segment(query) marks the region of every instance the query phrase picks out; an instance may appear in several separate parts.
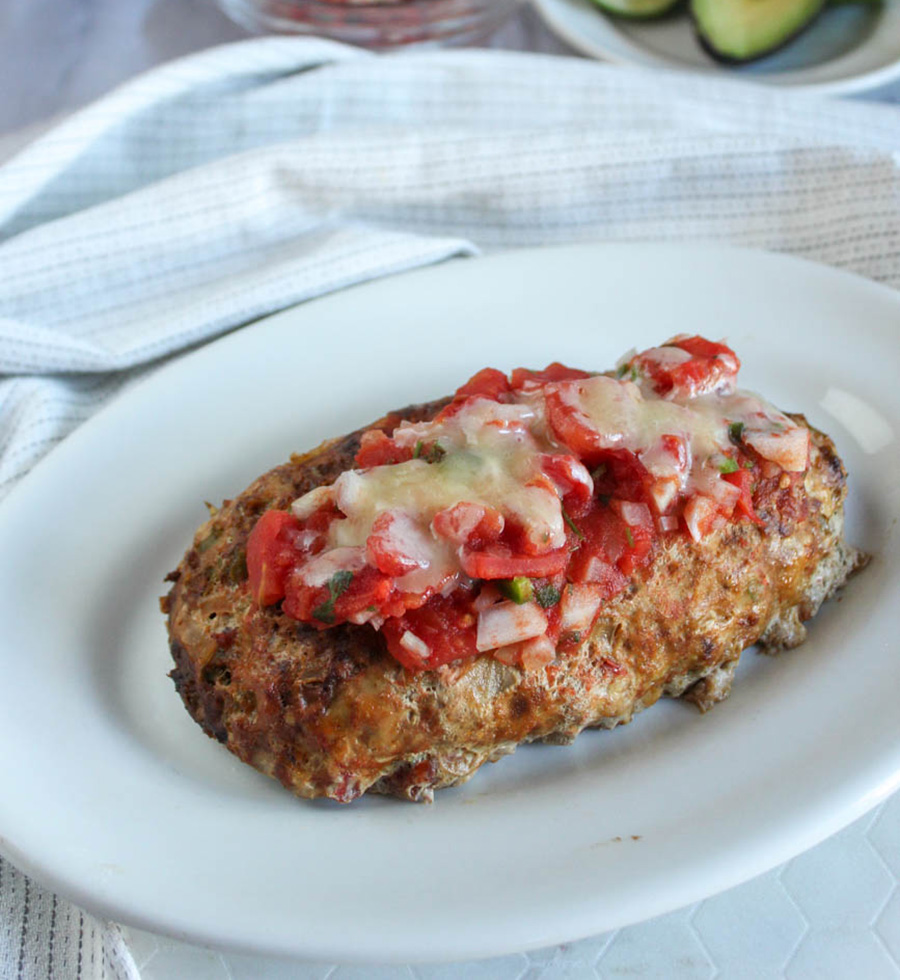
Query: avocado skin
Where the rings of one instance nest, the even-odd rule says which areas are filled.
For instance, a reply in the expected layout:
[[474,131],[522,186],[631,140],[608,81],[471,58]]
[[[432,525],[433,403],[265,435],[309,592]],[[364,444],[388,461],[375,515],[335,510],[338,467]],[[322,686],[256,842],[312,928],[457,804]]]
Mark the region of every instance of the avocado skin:
[[606,14],[617,19],[636,21],[646,21],[660,19],[669,15],[685,4],[686,0],[661,0],[657,8],[649,12],[627,11],[615,8],[603,0],[593,0],[591,1]]
[[[691,18],[697,40],[705,51],[718,62],[726,65],[735,66],[751,64],[775,53],[788,46],[809,28],[818,18],[828,5],[828,0],[822,0],[807,20],[803,22],[792,32],[774,44],[762,47],[745,56],[737,56],[717,48],[714,43],[704,32],[701,22],[702,17],[697,14],[698,0],[691,0],[690,7]],[[752,2],[752,0],[741,0],[738,6],[745,2]]]

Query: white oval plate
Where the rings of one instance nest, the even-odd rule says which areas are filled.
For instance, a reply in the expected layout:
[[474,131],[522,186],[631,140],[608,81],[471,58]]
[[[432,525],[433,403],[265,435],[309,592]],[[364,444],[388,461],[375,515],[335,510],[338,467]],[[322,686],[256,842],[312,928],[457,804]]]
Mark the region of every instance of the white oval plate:
[[[658,914],[738,883],[806,849],[876,804],[900,783],[900,659],[896,654],[896,611],[900,604],[900,467],[895,436],[900,429],[900,299],[886,288],[798,260],[739,250],[642,245],[541,250],[454,263],[344,291],[255,324],[166,366],[101,412],[49,455],[0,507],[0,604],[3,707],[0,718],[0,850],[27,872],[99,914],[197,942],[328,960],[399,961],[480,957],[582,937]],[[573,747],[530,746],[424,807],[374,797],[348,806],[297,800],[205,737],[185,713],[166,674],[171,666],[157,596],[205,513],[202,502],[232,495],[291,453],[370,421],[392,407],[445,393],[482,366],[542,365],[554,359],[603,368],[631,346],[644,347],[683,331],[727,335],[744,360],[743,382],[833,433],[851,471],[850,537],[875,554],[874,563],[816,618],[806,645],[777,659],[747,655],[733,696],[705,717],[680,702],[658,705],[621,731],[584,733]]]
[[684,11],[656,21],[632,21],[607,16],[590,0],[533,0],[549,28],[578,51],[602,60],[650,67],[678,69],[780,85],[827,94],[847,94],[876,88],[900,78],[900,3],[888,0],[878,9],[864,3],[843,5],[828,9],[810,29],[781,51],[750,65],[737,67],[722,66],[706,53],[697,42],[688,14]]

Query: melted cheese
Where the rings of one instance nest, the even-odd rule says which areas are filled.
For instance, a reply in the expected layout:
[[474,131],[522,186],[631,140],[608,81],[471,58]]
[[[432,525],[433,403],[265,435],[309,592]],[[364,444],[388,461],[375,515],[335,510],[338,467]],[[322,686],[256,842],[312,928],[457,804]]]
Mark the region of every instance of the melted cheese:
[[630,381],[619,381],[607,376],[598,376],[563,388],[563,401],[584,415],[590,426],[599,434],[601,446],[613,449],[624,448],[640,456],[656,449],[664,435],[682,436],[689,446],[692,458],[703,458],[728,446],[728,424],[724,410],[726,399],[711,397],[692,399],[687,405],[653,396],[646,398],[640,387]]
[[[335,556],[346,556],[358,568],[380,515],[390,513],[387,547],[412,569],[395,580],[401,592],[452,591],[461,573],[458,545],[436,534],[431,524],[437,514],[464,502],[491,508],[524,529],[536,553],[564,547],[566,539],[560,493],[543,473],[542,454],[564,452],[549,427],[542,389],[521,393],[513,404],[481,398],[471,400],[455,413],[436,421],[400,425],[392,436],[395,444],[409,448],[439,446],[444,455],[432,463],[418,457],[402,463],[344,472],[331,488],[315,490],[294,504],[296,516],[305,517],[329,498],[344,516],[329,525],[326,553],[313,561],[309,574],[319,584],[333,571]],[[667,512],[682,493],[718,499],[723,491],[738,492],[731,486],[722,484],[718,465],[731,450],[729,425],[742,422],[748,443],[761,446],[799,427],[763,400],[748,392],[662,399],[648,387],[603,375],[551,385],[563,403],[594,436],[597,448],[626,449],[637,456],[656,481],[648,491],[660,515]],[[685,359],[684,351],[663,348],[673,361]],[[676,437],[675,450],[665,436]]]

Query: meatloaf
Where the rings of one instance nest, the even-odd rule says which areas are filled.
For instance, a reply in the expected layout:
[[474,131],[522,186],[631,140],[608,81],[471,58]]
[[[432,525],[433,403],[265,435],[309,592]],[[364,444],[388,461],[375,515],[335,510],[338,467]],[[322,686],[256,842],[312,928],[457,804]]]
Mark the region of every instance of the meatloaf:
[[727,696],[741,652],[755,644],[768,653],[799,645],[807,634],[804,624],[865,559],[843,540],[846,473],[831,440],[796,414],[789,419],[809,434],[808,464],[801,474],[764,466],[755,475],[752,519],[721,520],[702,536],[678,532],[657,535],[645,559],[630,566],[617,591],[602,602],[590,629],[559,644],[552,658],[536,665],[488,650],[414,670],[391,654],[384,633],[368,622],[305,622],[286,612],[282,602],[261,603],[250,587],[247,559],[248,539],[265,511],[285,511],[316,488],[332,486],[341,474],[357,466],[364,432],[386,434],[441,416],[454,401],[446,399],[393,412],[365,429],[327,443],[262,475],[243,492],[212,511],[170,579],[172,589],[163,599],[174,666],[171,676],[187,710],[205,732],[245,762],[276,779],[299,797],[326,797],[346,803],[369,791],[415,801],[432,801],[434,790],[466,782],[480,767],[531,741],[569,743],[585,728],[615,728],[664,696],[689,700],[703,712]]

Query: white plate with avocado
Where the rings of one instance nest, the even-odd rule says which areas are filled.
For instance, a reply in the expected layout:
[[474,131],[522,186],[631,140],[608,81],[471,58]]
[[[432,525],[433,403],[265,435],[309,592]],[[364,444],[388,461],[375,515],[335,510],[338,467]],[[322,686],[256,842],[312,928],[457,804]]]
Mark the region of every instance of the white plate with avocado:
[[[845,94],[873,89],[900,78],[900,0],[843,0],[762,0],[762,7],[774,9],[774,16],[760,15],[760,0],[539,0],[533,1],[550,29],[578,50],[599,59],[648,67],[673,68],[756,81],[830,94]],[[629,17],[607,13],[603,7],[631,11],[638,15]]]

